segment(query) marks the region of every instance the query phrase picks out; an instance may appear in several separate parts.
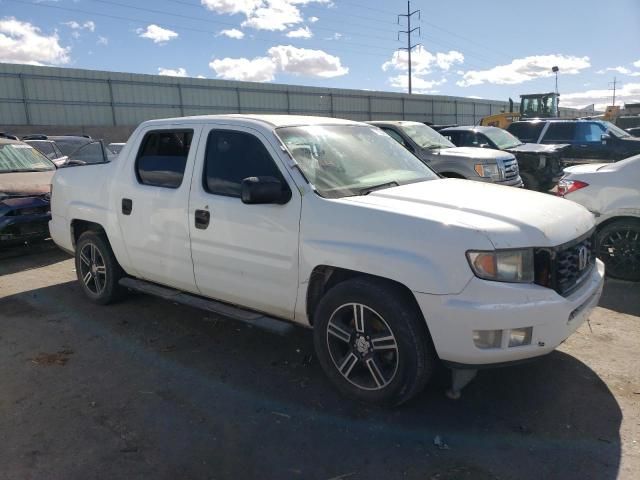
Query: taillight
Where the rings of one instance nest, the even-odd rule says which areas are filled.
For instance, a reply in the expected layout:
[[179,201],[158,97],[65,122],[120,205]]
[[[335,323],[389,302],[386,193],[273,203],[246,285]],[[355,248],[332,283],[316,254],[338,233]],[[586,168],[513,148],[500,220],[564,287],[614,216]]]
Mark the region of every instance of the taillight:
[[577,180],[561,179],[558,184],[557,188],[556,195],[563,197],[568,194],[576,191],[588,186],[590,184]]

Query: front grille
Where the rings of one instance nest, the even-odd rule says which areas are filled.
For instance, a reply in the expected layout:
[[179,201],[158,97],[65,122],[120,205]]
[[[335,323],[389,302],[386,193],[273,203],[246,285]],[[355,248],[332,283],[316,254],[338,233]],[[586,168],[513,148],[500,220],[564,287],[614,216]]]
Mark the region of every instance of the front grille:
[[503,164],[505,175],[505,180],[510,180],[516,178],[519,174],[519,170],[517,160],[515,158],[507,160],[503,160]]
[[567,296],[580,287],[594,266],[596,257],[595,232],[590,233],[573,241],[555,248],[541,248],[535,250],[535,280],[538,284],[552,288],[561,295]]

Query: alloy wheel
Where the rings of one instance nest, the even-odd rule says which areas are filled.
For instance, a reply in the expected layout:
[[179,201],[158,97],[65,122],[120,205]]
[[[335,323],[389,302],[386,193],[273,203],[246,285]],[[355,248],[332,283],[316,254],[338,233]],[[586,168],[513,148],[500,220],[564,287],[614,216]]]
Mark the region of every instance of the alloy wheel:
[[601,239],[598,249],[598,257],[604,261],[607,267],[615,276],[624,277],[630,277],[640,271],[640,229],[625,226],[614,230]]
[[92,243],[87,243],[82,248],[80,252],[80,272],[82,281],[87,289],[92,293],[96,295],[100,295],[106,287],[107,275],[105,261],[97,246]]

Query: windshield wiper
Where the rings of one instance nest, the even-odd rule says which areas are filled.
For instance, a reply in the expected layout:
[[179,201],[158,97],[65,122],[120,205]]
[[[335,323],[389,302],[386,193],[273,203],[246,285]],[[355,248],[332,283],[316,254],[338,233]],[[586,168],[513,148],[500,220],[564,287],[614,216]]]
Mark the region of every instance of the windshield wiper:
[[390,181],[392,182],[388,182],[377,185],[367,187],[360,190],[359,191],[359,195],[367,195],[370,193],[374,191],[392,187],[401,185],[396,181]]

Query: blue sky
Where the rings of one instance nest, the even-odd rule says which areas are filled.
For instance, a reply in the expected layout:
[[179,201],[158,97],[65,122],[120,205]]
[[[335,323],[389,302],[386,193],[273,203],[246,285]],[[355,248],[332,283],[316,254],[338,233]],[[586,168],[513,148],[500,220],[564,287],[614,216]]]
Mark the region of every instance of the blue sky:
[[[397,13],[406,13],[406,1],[389,0],[121,0],[0,0],[0,61],[143,73],[233,79],[345,88],[396,91],[406,91],[406,55],[394,51],[407,44],[404,36],[398,41]],[[620,83],[618,99],[625,102],[640,101],[640,0],[538,0],[534,2],[511,0],[464,0],[412,1],[412,9],[421,9],[421,18],[413,17],[414,25],[422,29],[413,42],[423,44],[414,51],[414,92],[499,99],[518,98],[518,94],[554,90],[554,80],[549,71],[554,64],[560,67],[559,86],[563,106],[606,105],[609,85],[615,75]]]

